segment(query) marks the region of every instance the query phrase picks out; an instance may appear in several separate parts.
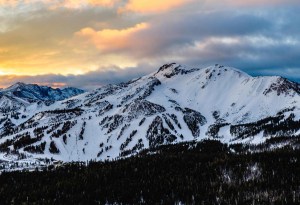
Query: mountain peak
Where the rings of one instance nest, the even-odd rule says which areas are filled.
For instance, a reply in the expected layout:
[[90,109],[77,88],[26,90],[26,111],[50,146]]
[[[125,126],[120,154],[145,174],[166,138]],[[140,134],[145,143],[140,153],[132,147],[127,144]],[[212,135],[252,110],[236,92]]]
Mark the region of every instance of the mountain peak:
[[21,86],[26,85],[26,84],[22,82],[18,82],[14,84],[17,85]]
[[163,77],[170,78],[177,75],[182,75],[191,73],[196,72],[200,72],[207,76],[205,78],[210,79],[214,77],[216,79],[222,75],[231,76],[233,75],[239,77],[247,77],[245,78],[251,77],[251,76],[244,72],[238,69],[232,67],[228,67],[223,65],[216,64],[212,66],[204,67],[200,68],[196,68],[184,66],[181,65],[176,63],[168,63],[170,64],[165,64],[159,68],[157,72],[156,71],[155,76],[159,76]]
[[38,100],[45,101],[52,101],[63,100],[70,97],[83,93],[84,91],[80,89],[74,88],[67,88],[61,89],[57,88],[53,88],[46,86],[42,86],[35,84],[27,84],[22,82],[18,82],[13,85],[0,91],[1,94],[4,94],[11,97],[16,97],[27,100],[34,101]]
[[264,94],[266,95],[271,92],[276,92],[278,96],[282,94],[287,95],[292,95],[292,96],[296,93],[300,95],[300,86],[298,83],[290,81],[288,79],[278,76],[276,76],[274,81],[270,86],[269,88],[265,90]]
[[239,78],[243,77],[247,78],[251,77],[251,76],[244,72],[238,69],[232,67],[222,66],[224,65],[215,64],[214,66],[210,66],[203,69],[206,74],[208,79],[215,78],[223,76],[235,76]]
[[171,78],[171,77],[179,74],[182,75],[190,73],[196,71],[200,70],[200,68],[189,68],[176,63],[169,63],[171,64],[166,64],[160,67],[158,71],[155,74],[155,76],[162,76],[167,78]]
[[22,82],[16,82],[16,83],[4,89],[5,90],[11,90],[21,87],[28,85]]
[[164,76],[169,75],[167,74],[178,72],[180,69],[181,65],[180,65],[176,63],[168,63],[170,64],[165,64],[159,68],[157,72],[154,74],[160,74]]
[[175,68],[181,65],[177,64],[178,63],[168,63],[170,64],[165,64],[158,69],[157,73],[162,72],[166,70],[174,69]]

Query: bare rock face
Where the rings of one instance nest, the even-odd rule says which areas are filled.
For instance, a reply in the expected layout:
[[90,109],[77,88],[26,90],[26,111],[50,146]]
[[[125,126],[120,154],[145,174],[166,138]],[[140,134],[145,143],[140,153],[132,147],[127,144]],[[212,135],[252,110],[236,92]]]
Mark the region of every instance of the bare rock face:
[[125,109],[122,111],[128,113],[128,115],[131,117],[129,118],[133,118],[144,117],[142,116],[148,117],[156,114],[165,112],[166,110],[163,106],[150,102],[146,100],[135,100],[135,101],[125,106]]
[[300,87],[298,83],[292,82],[284,78],[280,77],[278,77],[278,79],[270,85],[270,87],[265,90],[264,93],[266,95],[272,92],[276,92],[277,95],[292,95],[292,97],[295,93],[300,94]]

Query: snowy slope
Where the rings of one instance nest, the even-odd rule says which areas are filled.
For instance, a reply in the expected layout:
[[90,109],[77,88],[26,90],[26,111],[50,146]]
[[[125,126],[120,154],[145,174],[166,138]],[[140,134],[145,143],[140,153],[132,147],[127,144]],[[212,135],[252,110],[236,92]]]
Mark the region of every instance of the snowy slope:
[[201,140],[207,138],[216,138],[229,143],[260,143],[271,137],[299,134],[300,126],[300,85],[279,77],[252,77],[245,73],[236,69],[217,65],[205,68],[190,68],[176,64],[169,64],[163,66],[156,72],[138,79],[115,85],[108,85],[92,91],[61,101],[57,101],[50,105],[31,103],[22,111],[22,115],[29,116],[21,120],[9,119],[11,124],[6,120],[0,135],[0,151],[6,156],[14,154],[27,158],[52,158],[65,161],[83,161],[92,159],[101,160],[134,154],[145,148],[154,147],[164,144],[193,140]]

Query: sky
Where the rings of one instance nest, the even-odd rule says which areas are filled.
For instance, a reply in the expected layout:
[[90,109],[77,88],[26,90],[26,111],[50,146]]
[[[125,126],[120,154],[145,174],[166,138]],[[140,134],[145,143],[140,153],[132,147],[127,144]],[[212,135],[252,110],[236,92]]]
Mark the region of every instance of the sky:
[[200,67],[219,64],[238,68],[254,76],[261,75],[279,75],[300,83],[300,0],[294,0],[156,0],[0,0],[0,87],[6,87],[16,82],[34,83],[56,87],[73,86],[89,90],[106,84],[123,82],[156,71],[162,64],[174,62],[193,67]]

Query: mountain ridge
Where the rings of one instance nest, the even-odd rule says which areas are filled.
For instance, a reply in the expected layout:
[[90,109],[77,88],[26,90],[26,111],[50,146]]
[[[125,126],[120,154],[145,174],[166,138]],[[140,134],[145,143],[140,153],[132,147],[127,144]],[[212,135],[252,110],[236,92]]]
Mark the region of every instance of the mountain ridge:
[[[66,161],[102,160],[127,156],[137,153],[144,149],[162,145],[194,140],[198,141],[204,139],[218,139],[225,143],[262,143],[271,138],[282,136],[298,136],[300,132],[299,84],[284,79],[280,77],[253,77],[237,69],[223,66],[218,64],[204,68],[191,68],[173,63],[164,65],[151,74],[124,83],[108,85],[61,101],[56,101],[50,105],[30,105],[20,114],[29,116],[25,119],[19,120],[0,118],[0,151],[3,156],[22,156],[27,159],[50,158]],[[4,126],[4,122],[10,126]]]
[[62,89],[58,88],[53,88],[46,86],[40,86],[36,84],[26,84],[21,82],[17,82],[11,86],[0,90],[0,99],[1,111],[6,113],[20,111],[18,110],[24,109],[28,106],[33,103],[37,103],[41,104],[42,103],[46,105],[50,105],[55,101],[63,100],[83,93],[84,91],[80,89],[71,87]]
[[[21,97],[33,100],[55,100],[55,101],[59,100],[63,100],[70,97],[80,94],[82,94],[84,91],[80,89],[71,87],[62,88],[54,88],[47,86],[41,86],[37,84],[27,84],[22,82],[18,82],[8,87],[1,90],[0,89],[0,94],[6,94],[10,93],[18,97]],[[25,96],[24,93],[25,92],[32,95]]]

